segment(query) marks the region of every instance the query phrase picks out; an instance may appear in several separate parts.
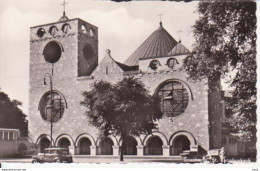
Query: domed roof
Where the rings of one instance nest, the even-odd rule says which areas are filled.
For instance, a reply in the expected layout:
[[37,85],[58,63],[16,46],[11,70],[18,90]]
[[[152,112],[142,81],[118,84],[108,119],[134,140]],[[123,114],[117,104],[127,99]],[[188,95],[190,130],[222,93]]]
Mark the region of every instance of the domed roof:
[[59,22],[65,21],[69,20],[67,16],[66,17],[65,12],[63,12],[63,16],[59,19]]
[[168,53],[169,56],[178,55],[182,55],[190,53],[188,49],[183,45],[182,46],[181,41],[179,41],[177,45]]
[[143,59],[156,57],[165,56],[170,52],[177,43],[175,39],[164,29],[161,22],[159,28],[152,33],[134,52],[131,56],[127,58],[127,60],[123,63],[129,66],[137,66],[138,64],[139,59]]

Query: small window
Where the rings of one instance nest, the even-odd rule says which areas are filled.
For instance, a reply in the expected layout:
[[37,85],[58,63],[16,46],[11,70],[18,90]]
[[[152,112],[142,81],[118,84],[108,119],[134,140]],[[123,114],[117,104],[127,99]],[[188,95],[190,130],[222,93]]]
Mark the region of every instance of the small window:
[[150,63],[149,67],[153,70],[159,69],[158,68],[158,66],[161,66],[158,60],[152,60]]
[[55,26],[51,26],[53,27],[50,27],[49,33],[53,36],[55,36],[58,31],[58,28]]
[[14,140],[13,137],[13,132],[9,132],[9,140]]
[[8,140],[8,132],[4,132],[4,140]]
[[36,33],[39,38],[42,38],[46,32],[45,31],[43,28],[39,28],[41,29],[38,29],[37,33]]
[[91,28],[90,29],[90,35],[92,38],[95,34],[94,30]]
[[178,59],[172,58],[170,58],[167,62],[168,67],[172,69],[178,64],[180,63],[176,60]]
[[70,25],[66,23],[66,24],[63,25],[62,28],[63,33],[67,34],[69,31],[70,28],[71,30],[71,26]]
[[85,25],[81,25],[81,30],[85,35],[87,33],[87,29]]

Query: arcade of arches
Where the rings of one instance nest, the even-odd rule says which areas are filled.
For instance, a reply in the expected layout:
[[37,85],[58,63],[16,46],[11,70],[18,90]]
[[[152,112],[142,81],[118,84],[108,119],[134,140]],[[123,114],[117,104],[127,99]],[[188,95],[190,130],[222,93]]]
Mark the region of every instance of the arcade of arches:
[[[198,146],[195,140],[192,136],[187,134],[188,133],[182,134],[179,133],[175,136],[170,137],[169,142],[165,136],[159,134],[149,135],[142,139],[139,137],[134,137],[130,136],[126,138],[124,145],[124,155],[135,155],[139,156],[150,155],[160,155],[165,156],[176,155],[180,155],[185,151],[191,151],[196,152]],[[114,137],[108,137],[101,139],[94,140],[94,138],[85,136],[79,137],[75,141],[70,137],[66,137],[60,136],[55,142],[55,146],[63,148],[68,148],[71,154],[78,155],[111,155],[118,156],[120,151],[120,147],[122,143],[118,138]],[[50,141],[48,137],[41,137],[38,142],[38,146],[39,152],[43,152],[45,148],[50,147]]]

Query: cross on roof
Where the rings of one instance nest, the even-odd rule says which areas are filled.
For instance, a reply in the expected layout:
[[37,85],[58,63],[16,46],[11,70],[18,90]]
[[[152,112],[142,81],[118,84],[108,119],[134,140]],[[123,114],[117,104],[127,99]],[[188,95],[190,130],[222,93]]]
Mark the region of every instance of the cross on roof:
[[161,11],[159,15],[158,15],[160,18],[160,22],[162,22],[162,16],[164,15]]
[[65,8],[68,3],[67,4],[65,0],[64,0],[62,4],[59,4],[63,6],[63,14],[65,17]]
[[179,35],[179,41],[181,41],[180,36],[180,35],[183,31],[182,30],[178,30],[177,32]]

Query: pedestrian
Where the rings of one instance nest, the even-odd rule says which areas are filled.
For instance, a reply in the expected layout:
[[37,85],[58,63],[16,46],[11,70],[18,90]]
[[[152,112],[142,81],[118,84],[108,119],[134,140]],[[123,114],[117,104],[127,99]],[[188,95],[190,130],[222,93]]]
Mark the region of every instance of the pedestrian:
[[219,154],[221,162],[222,163],[224,164],[225,162],[225,151],[223,146],[220,150]]

